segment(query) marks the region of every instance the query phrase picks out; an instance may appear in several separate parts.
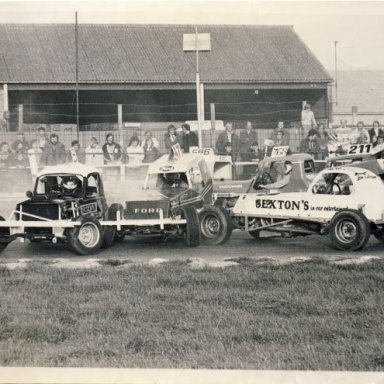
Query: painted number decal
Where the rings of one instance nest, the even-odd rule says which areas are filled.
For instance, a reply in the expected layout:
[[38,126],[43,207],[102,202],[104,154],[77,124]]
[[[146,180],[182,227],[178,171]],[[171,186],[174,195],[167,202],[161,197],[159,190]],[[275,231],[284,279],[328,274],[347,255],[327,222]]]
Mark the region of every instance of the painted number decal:
[[274,146],[272,150],[271,157],[277,157],[286,156],[289,147],[287,146]]
[[371,149],[371,144],[356,144],[352,145],[349,145],[348,150],[348,154],[362,154],[369,153]]

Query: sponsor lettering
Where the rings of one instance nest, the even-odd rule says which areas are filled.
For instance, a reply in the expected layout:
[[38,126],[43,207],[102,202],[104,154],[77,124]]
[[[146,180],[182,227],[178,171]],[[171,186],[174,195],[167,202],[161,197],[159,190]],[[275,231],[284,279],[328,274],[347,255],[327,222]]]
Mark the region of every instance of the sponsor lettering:
[[161,208],[135,208],[134,211],[135,214],[148,214],[159,213],[161,209]]
[[89,203],[91,204],[82,205],[80,208],[81,213],[84,214],[92,212],[96,212],[97,210],[97,204],[95,203]]
[[309,205],[308,201],[304,200],[298,201],[283,200],[263,199],[257,199],[255,203],[256,204],[256,208],[269,209],[277,209],[294,210],[298,210],[302,209],[305,211],[309,210]]

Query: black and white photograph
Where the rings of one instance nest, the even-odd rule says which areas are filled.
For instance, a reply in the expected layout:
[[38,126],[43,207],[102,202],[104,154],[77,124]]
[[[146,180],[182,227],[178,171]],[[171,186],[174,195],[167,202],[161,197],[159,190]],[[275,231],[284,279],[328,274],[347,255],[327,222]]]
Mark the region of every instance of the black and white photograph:
[[0,1],[0,383],[204,384],[215,383],[384,383],[384,2],[342,1],[73,1]]

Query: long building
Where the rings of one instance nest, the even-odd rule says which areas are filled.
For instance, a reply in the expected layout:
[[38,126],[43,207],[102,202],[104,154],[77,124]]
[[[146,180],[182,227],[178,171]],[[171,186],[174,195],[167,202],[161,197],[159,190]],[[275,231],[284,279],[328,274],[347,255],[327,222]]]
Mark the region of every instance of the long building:
[[[79,117],[81,127],[101,123],[115,123],[117,119],[116,104],[122,104],[123,120],[129,122],[160,122],[196,120],[196,53],[183,51],[183,34],[196,32],[193,25],[122,25],[80,24],[78,28]],[[331,117],[330,85],[333,79],[291,26],[257,26],[199,25],[198,33],[210,33],[211,51],[199,53],[199,62],[202,96],[201,109],[206,120],[210,120],[214,103],[214,119],[219,120],[232,120],[236,122],[250,120],[260,127],[271,128],[280,120],[292,122],[299,121],[303,100],[312,102],[316,118],[328,121]],[[24,124],[76,124],[76,59],[75,26],[68,24],[0,24],[0,114],[9,119],[10,130],[16,130],[22,118]]]

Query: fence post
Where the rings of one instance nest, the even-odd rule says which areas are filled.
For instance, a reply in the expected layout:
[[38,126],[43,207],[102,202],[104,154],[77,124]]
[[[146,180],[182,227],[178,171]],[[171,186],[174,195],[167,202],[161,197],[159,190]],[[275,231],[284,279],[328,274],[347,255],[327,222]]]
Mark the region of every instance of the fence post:
[[212,144],[213,142],[213,133],[215,130],[215,122],[216,118],[215,113],[215,103],[210,103],[210,107],[211,125],[210,143],[210,147],[213,148]]
[[118,104],[118,125],[119,143],[122,148],[123,146],[123,123],[122,108],[122,104]]
[[358,107],[356,106],[352,106],[352,122],[353,126],[357,126],[356,125],[358,117]]
[[19,104],[18,107],[18,132],[23,132],[23,104]]

